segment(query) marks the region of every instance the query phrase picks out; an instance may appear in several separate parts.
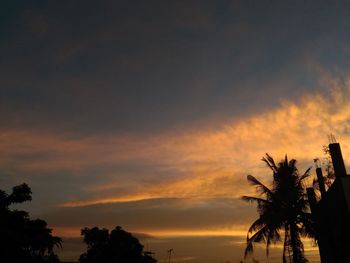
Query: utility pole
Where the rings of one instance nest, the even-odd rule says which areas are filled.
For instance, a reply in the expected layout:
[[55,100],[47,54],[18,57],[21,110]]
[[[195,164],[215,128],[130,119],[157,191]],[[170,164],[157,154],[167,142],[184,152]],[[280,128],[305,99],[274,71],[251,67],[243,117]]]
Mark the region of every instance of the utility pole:
[[172,262],[171,261],[171,254],[173,253],[173,249],[170,249],[166,252],[168,252],[168,263]]

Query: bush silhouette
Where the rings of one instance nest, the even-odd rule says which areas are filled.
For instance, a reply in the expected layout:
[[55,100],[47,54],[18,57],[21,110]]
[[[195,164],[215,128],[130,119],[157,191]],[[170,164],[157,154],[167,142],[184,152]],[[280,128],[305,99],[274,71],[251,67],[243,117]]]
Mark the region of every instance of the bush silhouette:
[[54,251],[55,246],[61,246],[61,239],[58,237],[52,236],[51,229],[47,228],[47,223],[41,219],[31,220],[28,213],[24,211],[12,210],[8,207],[13,204],[31,201],[31,190],[27,184],[23,184],[18,186],[13,187],[11,194],[8,194],[4,191],[0,189],[0,262],[13,263],[23,262],[30,263],[49,263],[60,262]]
[[99,229],[98,227],[90,228],[84,228],[81,233],[84,237],[84,241],[87,245],[87,252],[81,255],[79,261],[82,263],[154,263],[158,262],[147,252],[144,252],[142,246],[137,238],[133,236],[128,232],[124,231],[119,225],[115,229],[110,232],[106,229]]

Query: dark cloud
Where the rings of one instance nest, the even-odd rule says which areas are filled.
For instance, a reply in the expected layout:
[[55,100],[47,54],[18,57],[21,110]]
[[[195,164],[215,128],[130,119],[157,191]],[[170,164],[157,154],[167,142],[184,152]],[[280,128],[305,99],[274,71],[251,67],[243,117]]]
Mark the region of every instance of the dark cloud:
[[[317,89],[317,72],[308,67],[307,60],[311,60],[331,68],[348,66],[348,53],[344,48],[348,45],[347,22],[344,6],[330,5],[323,3],[299,2],[279,3],[274,1],[267,3],[221,1],[217,3],[206,1],[177,1],[172,3],[160,1],[73,1],[48,2],[36,1],[20,5],[6,4],[2,34],[1,55],[3,59],[0,67],[2,74],[1,94],[2,116],[6,121],[6,125],[51,127],[78,132],[139,132],[171,129],[216,116],[223,118],[236,117],[276,103],[280,98],[298,96],[306,87]],[[333,45],[332,39],[337,39],[337,45]]]
[[[295,122],[293,108],[285,107],[282,116],[274,111],[264,123],[264,115],[244,126],[245,117],[277,108],[284,99],[293,100],[316,90],[328,88],[329,82],[322,82],[325,75],[335,76],[339,82],[344,81],[349,70],[349,1],[335,3],[304,1],[143,1],[45,1],[37,0],[2,3],[0,10],[0,136],[1,185],[7,189],[26,180],[34,191],[33,202],[24,206],[34,215],[46,219],[50,225],[65,228],[99,225],[111,227],[119,224],[131,230],[199,230],[242,224],[254,218],[255,210],[235,199],[211,199],[199,201],[188,198],[161,198],[141,201],[59,209],[56,205],[63,202],[133,195],[155,185],[150,193],[155,195],[157,188],[171,191],[171,186],[176,183],[177,190],[170,196],[175,196],[183,191],[187,197],[194,191],[204,191],[203,196],[232,188],[232,194],[239,194],[244,171],[257,166],[251,161],[269,148],[280,148],[260,142],[281,138],[288,138],[278,142],[284,150],[291,140],[296,144],[306,144],[300,133],[307,134],[316,139],[321,136],[305,132],[305,124],[310,122],[309,116],[304,120],[300,109],[295,109],[299,122]],[[192,258],[192,262],[203,262],[202,250],[214,251],[228,239],[192,239],[151,240],[160,252],[175,246],[181,259]],[[218,129],[223,124],[232,124],[232,119],[241,119],[236,132]],[[242,251],[242,244],[231,252],[223,253],[221,261],[241,259],[232,255]],[[207,253],[207,262],[218,262],[218,253]],[[317,104],[299,104],[317,109],[325,102],[316,96]],[[188,133],[191,128],[197,132],[188,140],[175,135]],[[300,157],[316,152],[297,146]],[[71,251],[75,256],[79,246],[74,240]],[[216,132],[209,134],[200,133],[209,126]],[[341,106],[340,117],[347,114],[346,107]],[[331,111],[326,111],[323,123],[327,123]],[[312,116],[325,114],[315,110],[310,112]],[[229,172],[232,166],[238,166],[240,171]],[[306,126],[310,132],[320,124]],[[328,132],[330,126],[324,125],[321,133]],[[210,177],[220,172],[221,166],[225,168],[220,176]],[[157,141],[158,136],[168,136],[175,136]],[[329,124],[335,127],[344,127],[343,123]],[[234,154],[222,150],[227,145]],[[293,136],[280,137],[290,131]],[[301,127],[296,133],[291,127]],[[291,124],[284,121],[286,115]],[[167,196],[164,191],[158,196]]]

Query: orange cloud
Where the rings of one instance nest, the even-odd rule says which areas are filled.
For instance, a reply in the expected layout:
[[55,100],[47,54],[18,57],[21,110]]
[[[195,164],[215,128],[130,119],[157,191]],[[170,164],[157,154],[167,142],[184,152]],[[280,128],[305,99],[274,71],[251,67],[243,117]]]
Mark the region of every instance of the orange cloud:
[[[2,167],[16,166],[16,170],[40,173],[47,171],[69,171],[73,174],[82,178],[81,190],[91,194],[92,198],[68,200],[60,205],[65,206],[83,206],[100,203],[123,202],[154,198],[173,197],[198,198],[223,197],[237,197],[253,191],[245,181],[246,174],[250,174],[270,180],[270,173],[260,160],[266,151],[277,159],[282,158],[287,152],[290,158],[296,158],[300,163],[301,171],[313,165],[312,159],[323,155],[321,146],[326,143],[327,134],[334,133],[341,143],[345,160],[350,160],[350,107],[348,102],[350,98],[350,85],[340,88],[337,83],[332,83],[329,94],[307,94],[297,102],[284,101],[272,111],[263,112],[242,120],[224,124],[216,130],[194,130],[187,132],[140,137],[134,136],[107,136],[77,137],[30,131],[0,130],[0,158]],[[96,184],[83,184],[84,172],[97,167],[104,167],[126,163],[131,166],[138,164],[153,168],[151,170],[130,175],[127,171],[103,171],[95,176],[102,179]],[[122,194],[109,194],[117,187],[126,189]]]
[[[245,181],[245,175],[250,173],[270,180],[269,171],[259,159],[266,151],[276,158],[282,158],[287,152],[290,158],[296,158],[300,163],[299,168],[303,170],[313,165],[312,158],[323,157],[322,145],[327,143],[327,135],[331,133],[336,135],[342,144],[344,158],[350,160],[350,138],[349,134],[350,126],[350,107],[348,103],[350,96],[349,84],[344,90],[334,86],[329,94],[320,94],[306,95],[298,103],[286,101],[282,102],[280,107],[273,111],[261,113],[248,119],[224,125],[216,131],[204,132],[199,131],[188,134],[177,134],[148,140],[151,145],[146,143],[144,148],[140,147],[135,157],[145,161],[149,161],[161,170],[174,170],[183,176],[170,180],[161,180],[153,186],[141,187],[133,193],[123,196],[118,196],[65,204],[63,205],[84,205],[108,202],[130,201],[143,198],[176,197],[208,197],[227,196],[236,197],[251,191]],[[94,186],[95,189],[113,187],[113,182],[104,185]]]
[[[166,237],[184,237],[189,236],[187,237],[196,236],[196,237],[203,236],[234,236],[245,237],[247,233],[246,226],[241,226],[237,226],[228,228],[215,228],[200,230],[188,230],[170,229],[164,230],[151,229],[153,230],[140,228],[138,229],[133,229],[133,232],[139,233],[148,234],[153,237],[165,238]],[[71,227],[53,227],[53,234],[55,235],[67,237],[80,237],[81,233],[82,226],[81,228]],[[113,228],[115,226],[109,226],[109,228]]]

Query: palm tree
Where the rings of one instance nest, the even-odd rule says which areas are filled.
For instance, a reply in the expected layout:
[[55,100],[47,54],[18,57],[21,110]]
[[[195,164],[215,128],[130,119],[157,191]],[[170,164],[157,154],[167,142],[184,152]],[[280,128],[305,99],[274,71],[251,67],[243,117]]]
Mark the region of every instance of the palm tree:
[[260,196],[259,197],[243,196],[242,199],[249,202],[253,202],[257,203],[257,210],[260,216],[250,227],[247,234],[247,246],[245,252],[245,258],[249,254],[253,252],[253,242],[266,242],[266,255],[269,256],[269,246],[273,243],[282,241],[281,234],[284,235],[283,258],[283,262],[302,263],[307,261],[304,255],[304,248],[300,237],[310,237],[314,238],[315,234],[311,215],[309,212],[309,207],[303,180],[309,176],[310,168],[306,170],[304,174],[300,175],[296,167],[296,160],[293,159],[288,162],[287,155],[277,166],[271,156],[267,154],[262,159],[273,172],[273,180],[271,189],[266,186],[254,177],[250,175],[247,176],[248,182],[255,187]]

